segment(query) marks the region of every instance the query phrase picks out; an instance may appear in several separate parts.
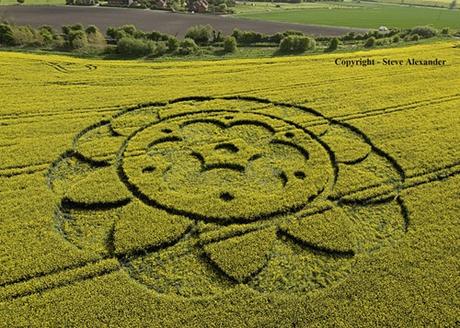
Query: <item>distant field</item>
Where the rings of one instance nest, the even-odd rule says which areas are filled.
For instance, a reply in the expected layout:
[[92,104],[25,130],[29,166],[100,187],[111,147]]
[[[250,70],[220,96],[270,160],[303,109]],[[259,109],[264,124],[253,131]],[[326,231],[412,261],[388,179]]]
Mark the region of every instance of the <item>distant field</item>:
[[214,15],[190,14],[179,14],[161,11],[128,9],[101,7],[72,6],[0,6],[0,20],[5,20],[20,25],[40,26],[45,24],[53,26],[58,29],[63,25],[80,23],[85,25],[94,24],[104,31],[110,26],[120,26],[126,24],[135,24],[137,28],[147,31],[154,30],[182,37],[190,26],[201,24],[209,24],[218,30],[230,35],[235,27],[236,28],[270,34],[295,29],[311,35],[343,35],[351,31],[363,31],[358,29],[318,26],[313,26],[274,22],[252,20]]
[[[449,7],[452,2],[452,0],[374,0],[375,2],[382,3],[389,3],[398,4],[413,5],[423,6],[444,7]],[[457,7],[458,9],[458,4]]]
[[419,25],[432,25],[439,28],[448,27],[458,29],[460,28],[460,10],[453,10],[419,7],[411,7],[391,5],[371,4],[359,6],[350,7],[313,8],[281,10],[278,8],[272,11],[248,12],[237,14],[238,17],[261,20],[306,24],[311,24],[367,28],[377,28],[382,25],[394,27],[407,28]]

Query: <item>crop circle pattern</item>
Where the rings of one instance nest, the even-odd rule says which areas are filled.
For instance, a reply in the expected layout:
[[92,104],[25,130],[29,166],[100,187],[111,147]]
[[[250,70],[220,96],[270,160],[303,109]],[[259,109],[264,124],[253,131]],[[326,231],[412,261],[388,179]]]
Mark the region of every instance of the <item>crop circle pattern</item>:
[[[120,169],[126,174],[128,183],[142,194],[143,198],[163,208],[168,208],[192,218],[201,218],[208,221],[222,222],[235,221],[251,221],[302,208],[318,196],[333,177],[332,164],[327,150],[305,130],[280,120],[260,114],[238,113],[228,117],[228,111],[217,112],[210,118],[204,113],[164,120],[137,131],[131,136],[121,154]],[[135,157],[125,156],[130,153],[136,153]]]
[[357,255],[370,256],[378,249],[392,245],[407,232],[410,217],[399,192],[405,178],[404,172],[393,157],[375,145],[367,135],[352,125],[325,116],[311,108],[250,97],[190,97],[159,103],[142,104],[122,110],[111,118],[85,128],[74,139],[73,148],[57,159],[50,169],[50,187],[62,197],[55,216],[56,226],[64,238],[81,249],[118,259],[132,278],[159,293],[193,297],[215,295],[243,285],[259,292],[282,293],[306,292],[327,287],[346,278],[356,263]]

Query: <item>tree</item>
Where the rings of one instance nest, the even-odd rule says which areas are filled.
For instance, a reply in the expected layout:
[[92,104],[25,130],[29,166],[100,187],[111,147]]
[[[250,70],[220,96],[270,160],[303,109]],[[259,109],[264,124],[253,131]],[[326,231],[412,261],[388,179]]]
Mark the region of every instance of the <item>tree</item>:
[[375,45],[376,41],[375,37],[371,37],[367,39],[364,45],[364,47],[369,48],[373,47]]
[[185,34],[185,38],[191,39],[194,40],[197,44],[201,45],[205,45],[211,42],[213,37],[213,33],[214,31],[211,25],[197,25],[189,28]]
[[25,0],[17,0],[18,4],[24,4]]
[[304,36],[294,35],[290,35],[283,38],[279,44],[279,48],[280,52],[287,53],[299,53],[304,52],[307,50],[314,50],[316,46],[316,43],[314,39]]
[[229,36],[225,38],[223,42],[224,52],[226,53],[235,52],[237,48],[237,44],[236,40],[233,36]]
[[326,52],[330,52],[335,51],[338,47],[339,43],[339,39],[337,38],[332,38],[327,49],[326,48]]

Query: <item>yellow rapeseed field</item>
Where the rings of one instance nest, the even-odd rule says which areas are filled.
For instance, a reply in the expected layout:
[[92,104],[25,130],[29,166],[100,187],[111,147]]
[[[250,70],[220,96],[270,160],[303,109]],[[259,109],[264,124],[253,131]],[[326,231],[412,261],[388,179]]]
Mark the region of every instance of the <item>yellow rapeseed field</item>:
[[[217,61],[161,62],[100,60],[0,51],[0,326],[256,327],[300,327],[455,326],[459,319],[460,298],[458,293],[460,188],[460,47],[451,41],[400,48],[309,56]],[[407,65],[407,60],[437,60],[444,60],[446,65]],[[402,60],[404,65],[383,65],[391,60]],[[376,65],[359,65],[374,60]],[[337,64],[358,63],[352,67]]]

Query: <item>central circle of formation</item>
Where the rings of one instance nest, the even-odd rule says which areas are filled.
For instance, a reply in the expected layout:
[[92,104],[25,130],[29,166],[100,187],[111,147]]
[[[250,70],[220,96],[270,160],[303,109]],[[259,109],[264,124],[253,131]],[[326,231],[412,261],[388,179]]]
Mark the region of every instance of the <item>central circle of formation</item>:
[[121,154],[122,159],[119,164],[127,179],[130,189],[135,191],[144,202],[171,212],[200,220],[212,220],[218,223],[231,221],[248,222],[268,218],[280,214],[300,210],[325,190],[333,175],[331,159],[327,150],[309,131],[291,122],[270,115],[244,112],[221,111],[191,113],[170,117],[143,127],[131,135]]

